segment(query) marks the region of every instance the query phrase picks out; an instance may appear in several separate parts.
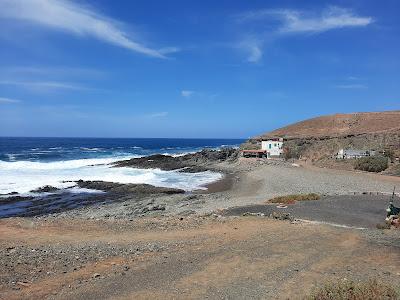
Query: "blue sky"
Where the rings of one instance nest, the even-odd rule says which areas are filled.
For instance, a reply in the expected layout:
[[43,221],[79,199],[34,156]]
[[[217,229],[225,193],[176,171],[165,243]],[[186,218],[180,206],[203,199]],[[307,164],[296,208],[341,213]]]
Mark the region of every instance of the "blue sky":
[[22,0],[0,0],[0,136],[136,137],[209,137],[244,138],[310,117],[340,112],[377,111],[400,109],[400,21],[398,17],[400,2],[396,0],[379,1],[360,0],[326,1],[200,1]]

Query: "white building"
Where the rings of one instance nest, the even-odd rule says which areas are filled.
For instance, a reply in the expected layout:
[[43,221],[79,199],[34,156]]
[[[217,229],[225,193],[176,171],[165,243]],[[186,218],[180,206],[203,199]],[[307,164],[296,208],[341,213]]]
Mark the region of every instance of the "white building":
[[376,155],[376,151],[364,150],[343,149],[340,149],[336,157],[338,159],[354,159],[371,156],[375,156]]
[[262,140],[261,145],[262,150],[264,150],[267,152],[267,156],[268,158],[273,157],[280,157],[283,153],[283,138],[280,138],[278,139]]

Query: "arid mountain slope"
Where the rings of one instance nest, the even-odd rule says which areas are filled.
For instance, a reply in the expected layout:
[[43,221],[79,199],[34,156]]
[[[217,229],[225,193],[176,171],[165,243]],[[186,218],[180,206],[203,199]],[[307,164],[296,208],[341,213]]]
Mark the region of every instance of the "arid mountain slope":
[[385,112],[351,113],[352,114],[339,114],[323,116],[310,119],[293,124],[262,135],[263,137],[268,136],[278,136],[300,138],[337,137],[344,136],[365,134],[389,132],[390,131],[400,131],[400,111],[387,111]]
[[338,114],[318,117],[306,120],[260,135],[249,140],[240,147],[244,149],[259,149],[261,146],[261,140],[274,137],[284,137],[285,158],[297,158],[324,167],[328,167],[353,169],[352,161],[337,161],[334,158],[339,149],[352,149],[375,150],[382,154],[389,151],[393,154],[391,159],[393,162],[390,167],[388,172],[398,174],[398,171],[392,172],[391,169],[400,168],[396,158],[400,157],[400,111],[388,111],[386,112],[352,113],[353,114]]

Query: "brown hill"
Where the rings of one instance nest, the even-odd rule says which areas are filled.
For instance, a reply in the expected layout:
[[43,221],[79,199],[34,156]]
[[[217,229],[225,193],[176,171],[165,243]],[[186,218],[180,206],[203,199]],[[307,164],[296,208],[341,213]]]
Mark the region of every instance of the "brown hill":
[[400,157],[400,111],[388,111],[386,112],[378,112],[360,113],[328,115],[314,118],[299,122],[250,139],[245,143],[241,145],[241,149],[259,149],[261,146],[261,139],[275,137],[284,137],[285,158],[296,158],[324,167],[352,169],[354,163],[348,160],[342,161],[334,159],[339,149],[354,149],[375,150],[381,153],[391,153],[391,159],[392,163],[387,172],[393,174],[400,175],[400,166],[398,162],[398,157]]
[[273,131],[262,135],[263,137],[268,136],[272,137],[277,136],[291,138],[303,138],[336,137],[354,135],[378,133],[400,130],[400,111],[388,111],[384,112],[372,112],[362,113],[340,114],[330,115],[318,117],[299,122]]

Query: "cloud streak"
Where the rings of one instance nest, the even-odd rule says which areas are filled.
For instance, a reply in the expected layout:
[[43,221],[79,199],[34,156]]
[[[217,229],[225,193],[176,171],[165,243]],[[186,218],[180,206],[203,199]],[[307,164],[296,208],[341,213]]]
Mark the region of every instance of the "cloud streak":
[[121,27],[120,23],[97,12],[91,8],[82,5],[69,0],[2,0],[0,3],[0,18],[19,20],[46,27],[51,29],[60,30],[75,35],[85,37],[90,37],[149,56],[160,58],[166,58],[167,54],[179,51],[177,47],[170,47],[159,49],[153,49],[131,38]]
[[336,85],[335,87],[339,89],[367,89],[368,87],[366,85],[362,84],[344,84],[340,85]]
[[0,97],[0,104],[7,104],[16,103],[20,103],[21,101],[17,99],[8,98],[4,97]]
[[25,88],[43,90],[94,90],[83,86],[70,83],[53,81],[0,81],[0,85],[6,85],[17,86]]
[[235,20],[243,26],[247,24],[255,25],[259,27],[259,34],[252,33],[252,38],[245,37],[242,41],[238,43],[236,47],[246,51],[247,53],[247,61],[255,63],[261,60],[263,56],[263,47],[267,39],[272,40],[295,34],[314,34],[342,28],[360,27],[364,27],[374,22],[372,17],[359,16],[349,9],[337,7],[329,7],[320,13],[285,9],[267,9],[248,12],[235,16]]
[[254,38],[248,38],[238,43],[238,48],[242,50],[247,53],[247,61],[252,63],[256,63],[260,61],[263,55],[262,44],[263,43],[259,40]]
[[168,114],[169,113],[165,111],[163,112],[158,112],[147,115],[147,117],[152,118],[159,118],[166,117]]
[[95,69],[86,68],[80,67],[55,67],[41,66],[35,65],[33,66],[20,66],[6,67],[1,69],[0,74],[3,78],[15,76],[21,77],[42,76],[46,76],[54,78],[55,76],[60,77],[83,77],[87,79],[88,77],[93,78],[103,78],[107,76],[106,72]]
[[288,10],[284,9],[280,10],[262,10],[254,12],[250,12],[239,17],[239,20],[244,21],[251,21],[276,19],[280,23],[277,31],[280,33],[317,33],[337,29],[349,27],[364,27],[374,22],[373,17],[366,17],[358,16],[349,9],[337,7],[330,7],[319,14],[315,14],[294,10]]
[[182,90],[181,92],[181,96],[187,98],[189,98],[193,96],[195,92],[190,90]]

